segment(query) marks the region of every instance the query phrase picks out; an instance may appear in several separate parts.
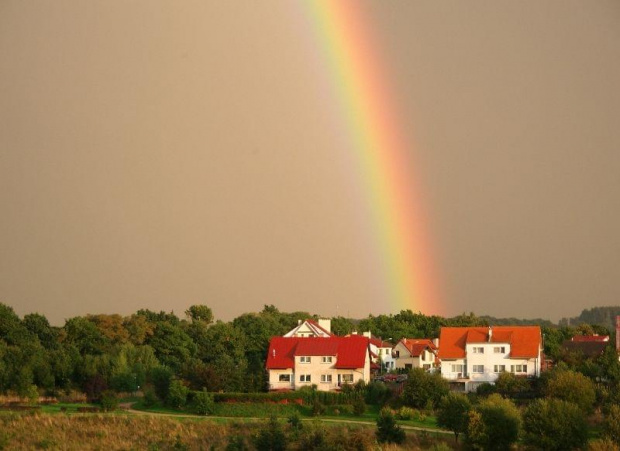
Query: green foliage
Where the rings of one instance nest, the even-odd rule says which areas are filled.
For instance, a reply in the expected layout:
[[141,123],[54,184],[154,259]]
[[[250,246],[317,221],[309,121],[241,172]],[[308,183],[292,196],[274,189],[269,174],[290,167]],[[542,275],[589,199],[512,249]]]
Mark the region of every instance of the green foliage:
[[372,382],[366,385],[365,394],[365,399],[368,404],[372,404],[381,406],[387,403],[392,396],[392,392],[386,384],[379,382]]
[[357,416],[361,416],[365,413],[366,409],[366,405],[363,398],[360,398],[353,402],[353,413]]
[[620,405],[614,404],[609,409],[604,418],[603,427],[604,435],[618,445],[620,445]]
[[202,322],[206,324],[209,324],[213,322],[213,314],[211,308],[205,305],[191,305],[185,313],[192,321],[197,322]]
[[213,399],[213,395],[205,390],[194,393],[193,400],[192,404],[194,412],[200,415],[209,415],[214,413],[215,407],[215,403]]
[[160,400],[165,401],[168,397],[170,386],[174,373],[170,368],[164,366],[160,366],[152,369],[150,375],[150,380],[153,385],[155,393]]
[[144,390],[143,395],[143,403],[145,407],[151,407],[155,405],[157,403],[158,399],[154,389],[150,387],[148,387]]
[[255,446],[258,451],[283,451],[287,449],[288,441],[282,427],[278,421],[277,417],[272,416],[256,437],[254,441]]
[[521,419],[520,412],[511,401],[503,398],[497,394],[493,394],[483,401],[477,406],[473,415],[470,413],[467,431],[468,438],[467,442],[474,448],[488,450],[503,450],[508,449],[518,438],[521,426]]
[[401,395],[402,400],[405,405],[417,408],[426,408],[430,403],[434,408],[438,406],[443,396],[447,395],[449,391],[449,387],[448,383],[438,372],[434,373],[428,373],[419,367],[410,372]]
[[487,397],[492,394],[497,392],[497,389],[495,385],[487,382],[484,382],[477,386],[476,390],[476,394],[483,397]]
[[579,373],[558,367],[547,373],[544,381],[543,392],[547,397],[555,398],[570,402],[575,404],[586,413],[591,412],[596,398],[596,394],[594,384],[587,378]]
[[437,415],[437,424],[451,431],[455,434],[455,440],[458,441],[459,434],[467,432],[467,420],[469,412],[471,409],[471,403],[466,395],[458,393],[450,393],[445,397],[443,398]]
[[319,416],[324,414],[326,409],[324,404],[317,398],[316,397],[313,401],[312,405],[312,409],[311,411],[313,416]]
[[288,418],[287,422],[293,430],[300,430],[303,428],[303,424],[301,420],[301,418],[298,412],[293,412]]
[[397,424],[391,409],[387,408],[382,408],[376,422],[377,426],[376,435],[378,443],[393,443],[400,444],[404,442],[406,436],[404,430]]
[[416,414],[416,410],[405,406],[402,406],[398,411],[398,418],[402,420],[409,420],[413,419]]
[[539,399],[532,402],[523,413],[524,429],[524,441],[531,449],[548,450],[565,450],[582,448],[586,444],[587,438],[587,427],[584,414],[576,404],[556,399]]
[[101,407],[103,411],[107,412],[115,410],[118,407],[119,401],[114,392],[109,390],[105,390],[101,395],[100,400]]
[[170,384],[167,398],[165,403],[171,407],[178,408],[185,406],[189,392],[189,390],[181,381],[177,379],[173,379]]
[[529,384],[527,379],[523,377],[517,376],[515,374],[508,372],[501,372],[496,380],[495,385],[497,392],[504,396],[513,397],[528,390],[529,388]]

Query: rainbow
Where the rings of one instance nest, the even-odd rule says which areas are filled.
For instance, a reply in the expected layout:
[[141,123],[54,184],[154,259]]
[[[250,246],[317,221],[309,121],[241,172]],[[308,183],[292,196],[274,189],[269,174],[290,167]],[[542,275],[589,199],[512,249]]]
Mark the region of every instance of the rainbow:
[[388,88],[392,85],[386,71],[387,66],[383,60],[369,18],[365,16],[362,2],[348,0],[308,0],[301,3],[304,15],[309,19],[311,32],[320,57],[328,68],[330,87],[339,104],[340,113],[356,156],[362,186],[371,216],[383,269],[384,284],[389,290],[388,296],[393,309],[410,309],[428,314],[442,314],[443,306],[440,298],[426,223],[417,178],[413,172],[415,166],[411,159],[412,142],[404,135],[396,102]]

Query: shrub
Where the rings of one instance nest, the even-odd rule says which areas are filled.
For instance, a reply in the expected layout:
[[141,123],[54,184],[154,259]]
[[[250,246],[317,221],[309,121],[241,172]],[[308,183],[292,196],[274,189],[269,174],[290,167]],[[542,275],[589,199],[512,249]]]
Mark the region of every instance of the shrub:
[[159,366],[152,369],[150,374],[150,378],[157,396],[160,400],[165,401],[167,400],[171,381],[172,381],[173,373],[169,368],[163,366]]
[[100,403],[102,410],[107,412],[115,410],[118,407],[119,401],[114,392],[110,390],[105,390],[101,395],[100,399]]
[[143,405],[146,407],[150,407],[154,406],[157,402],[158,398],[153,388],[149,387],[144,390],[143,395]]
[[258,435],[256,437],[254,443],[258,451],[284,451],[287,447],[287,438],[280,424],[275,416],[271,416],[267,422],[266,427],[262,428]]
[[398,417],[402,420],[409,420],[413,419],[415,414],[416,414],[416,410],[414,410],[414,409],[404,406],[399,409],[398,413]]
[[485,382],[481,384],[476,388],[476,394],[483,397],[486,397],[494,393],[496,393],[497,389],[496,388],[493,384],[486,382]]
[[365,413],[366,409],[366,405],[363,399],[361,398],[357,400],[356,400],[353,405],[353,413],[357,416],[361,416]]
[[209,415],[214,413],[215,405],[212,394],[208,393],[205,388],[203,391],[197,392],[194,395],[192,404],[194,412],[200,415]]
[[546,396],[559,399],[577,404],[584,412],[588,413],[592,410],[596,397],[594,385],[590,380],[580,373],[568,370],[558,368],[553,370],[546,380],[546,383],[543,391]]
[[524,412],[524,441],[531,449],[550,450],[565,450],[583,447],[587,441],[587,427],[584,414],[576,404],[556,399],[539,399],[532,402]]
[[471,404],[467,396],[459,393],[451,393],[442,400],[437,417],[437,424],[451,431],[455,434],[455,441],[458,441],[458,437],[460,433],[465,433],[467,429],[467,420],[469,412],[471,408]]
[[405,433],[403,429],[398,426],[391,410],[385,408],[380,411],[380,414],[377,419],[377,426],[376,435],[378,443],[393,443],[400,444],[404,442],[405,438]]
[[471,447],[489,450],[502,450],[509,449],[512,444],[518,439],[521,425],[521,419],[519,411],[511,401],[503,398],[497,394],[493,394],[487,399],[481,402],[474,411],[469,413],[469,420],[467,428],[467,440]]
[[301,418],[298,412],[293,412],[288,418],[287,422],[293,430],[300,430],[303,428],[303,424],[301,420]]
[[166,401],[167,405],[176,408],[184,407],[187,401],[187,396],[190,390],[179,380],[175,379],[171,381],[169,388],[168,395]]
[[404,404],[417,408],[422,408],[437,407],[443,396],[447,395],[449,391],[449,386],[447,381],[443,379],[440,373],[428,373],[419,367],[410,372],[401,396]]
[[612,405],[609,410],[604,420],[603,425],[604,435],[611,440],[620,446],[620,406],[616,405]]
[[317,399],[315,399],[312,405],[312,416],[319,416],[325,413],[325,406]]

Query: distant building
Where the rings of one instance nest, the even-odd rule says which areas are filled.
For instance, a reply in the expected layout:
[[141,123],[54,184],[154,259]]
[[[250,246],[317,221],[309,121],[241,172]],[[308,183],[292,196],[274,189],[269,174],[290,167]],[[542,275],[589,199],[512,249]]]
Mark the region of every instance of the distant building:
[[331,319],[319,319],[318,323],[313,320],[308,319],[304,321],[299,320],[297,326],[283,336],[286,337],[329,337],[334,335],[331,332]]
[[428,370],[438,366],[437,353],[437,348],[431,339],[422,339],[402,338],[394,347],[393,351],[396,361],[396,369],[403,369],[407,370],[415,368],[421,368]]
[[494,327],[441,327],[438,356],[441,361],[441,373],[444,378],[449,380],[454,389],[465,391],[474,391],[482,382],[494,383],[501,372],[510,372],[522,376],[540,376],[543,351],[541,330],[539,326],[498,326]]

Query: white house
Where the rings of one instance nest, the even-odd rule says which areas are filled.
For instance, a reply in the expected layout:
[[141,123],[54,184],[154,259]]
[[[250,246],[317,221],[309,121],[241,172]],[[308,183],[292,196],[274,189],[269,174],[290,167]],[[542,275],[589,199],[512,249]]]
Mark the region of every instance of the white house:
[[393,351],[395,358],[395,365],[396,369],[404,369],[421,368],[428,370],[437,366],[437,348],[431,339],[417,339],[403,338],[394,346]]
[[334,335],[331,332],[331,319],[319,319],[318,323],[308,319],[304,321],[299,320],[297,326],[283,336],[286,337],[329,337]]
[[275,337],[271,339],[266,364],[270,390],[295,390],[305,386],[317,385],[318,390],[324,391],[337,390],[344,384],[353,384],[360,380],[369,382],[371,364],[368,337],[353,335],[346,337]]
[[542,338],[540,326],[497,326],[495,327],[441,327],[438,356],[441,361],[441,373],[444,378],[450,380],[455,388],[467,391],[474,391],[479,384],[486,382],[493,383],[501,372],[511,372],[517,375],[526,376],[540,376],[542,350]]

